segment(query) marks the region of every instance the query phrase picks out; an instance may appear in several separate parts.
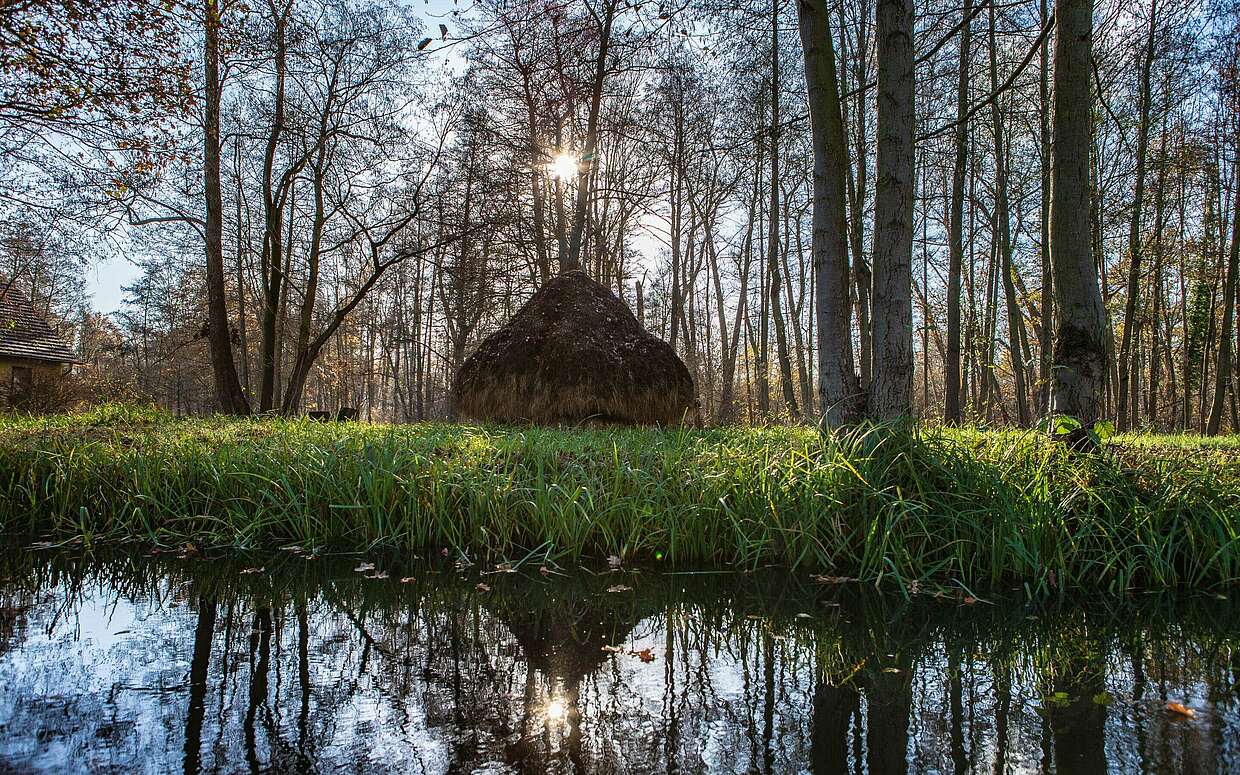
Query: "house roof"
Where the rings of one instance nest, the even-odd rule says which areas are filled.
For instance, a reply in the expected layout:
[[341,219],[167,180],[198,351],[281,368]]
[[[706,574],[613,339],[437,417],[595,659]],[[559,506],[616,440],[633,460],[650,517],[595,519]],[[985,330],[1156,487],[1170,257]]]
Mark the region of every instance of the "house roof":
[[0,275],[0,358],[16,358],[46,361],[56,363],[73,363],[78,360],[71,349],[57,334],[34,308],[28,298]]

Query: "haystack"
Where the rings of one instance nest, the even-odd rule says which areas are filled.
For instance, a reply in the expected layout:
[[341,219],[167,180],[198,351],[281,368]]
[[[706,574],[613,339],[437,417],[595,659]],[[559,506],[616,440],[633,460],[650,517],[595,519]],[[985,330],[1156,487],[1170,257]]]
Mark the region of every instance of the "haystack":
[[644,331],[628,307],[609,290],[579,271],[558,274],[537,291],[506,325],[482,341],[476,351],[466,359],[453,384],[451,400],[458,417],[508,423],[564,424],[603,423],[670,425],[697,422],[693,382],[688,369],[668,344]]

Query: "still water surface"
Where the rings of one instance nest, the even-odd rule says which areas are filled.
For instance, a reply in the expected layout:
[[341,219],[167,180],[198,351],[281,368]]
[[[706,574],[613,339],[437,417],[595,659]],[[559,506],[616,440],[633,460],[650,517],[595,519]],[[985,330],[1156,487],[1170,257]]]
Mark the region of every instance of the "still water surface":
[[[998,602],[878,596],[850,584],[825,584],[783,573],[673,575],[652,571],[503,572],[352,557],[308,559],[296,553],[204,559],[22,550],[0,552],[0,772],[423,772],[1036,773],[1235,773],[1240,765],[1240,605],[1215,598],[1146,596],[1103,604]],[[1192,716],[1167,708],[1180,702]]]

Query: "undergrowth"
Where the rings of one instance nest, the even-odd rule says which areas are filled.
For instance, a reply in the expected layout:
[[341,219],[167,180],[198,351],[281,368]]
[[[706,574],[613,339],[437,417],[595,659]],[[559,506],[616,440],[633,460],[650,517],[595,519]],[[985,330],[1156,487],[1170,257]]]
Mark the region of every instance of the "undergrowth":
[[0,416],[0,523],[7,533],[86,541],[136,539],[167,545],[260,547],[289,544],[341,549],[440,550],[511,562],[531,558],[570,561],[611,556],[679,565],[784,565],[906,588],[931,579],[971,590],[1020,587],[1033,596],[1072,589],[1116,591],[1167,586],[1218,587],[1240,581],[1240,465],[1232,445],[1124,436],[1098,454],[1074,454],[1034,432],[877,426],[832,437],[804,427],[732,428],[701,430],[511,428],[440,424],[394,425],[262,419],[176,419],[156,410],[122,406],[51,417]]

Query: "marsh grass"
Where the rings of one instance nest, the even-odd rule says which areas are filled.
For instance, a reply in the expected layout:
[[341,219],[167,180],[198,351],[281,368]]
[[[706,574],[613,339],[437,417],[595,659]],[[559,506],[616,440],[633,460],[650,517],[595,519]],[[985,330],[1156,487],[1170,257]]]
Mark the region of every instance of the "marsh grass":
[[986,589],[1019,588],[1033,596],[1079,588],[1108,591],[1175,586],[1218,587],[1240,581],[1240,448],[1122,437],[1101,455],[1074,455],[1033,432],[874,427],[830,438],[804,427],[690,430],[508,428],[430,424],[397,426],[291,420],[175,419],[155,410],[106,406],[88,413],[42,418],[13,416],[0,419],[0,522],[7,532],[96,541],[132,538],[167,545],[260,547],[291,543],[337,549],[449,550],[495,561],[572,562],[614,555],[680,566],[703,564],[750,568],[774,563],[867,580],[906,591],[914,581],[936,581],[975,595]]

